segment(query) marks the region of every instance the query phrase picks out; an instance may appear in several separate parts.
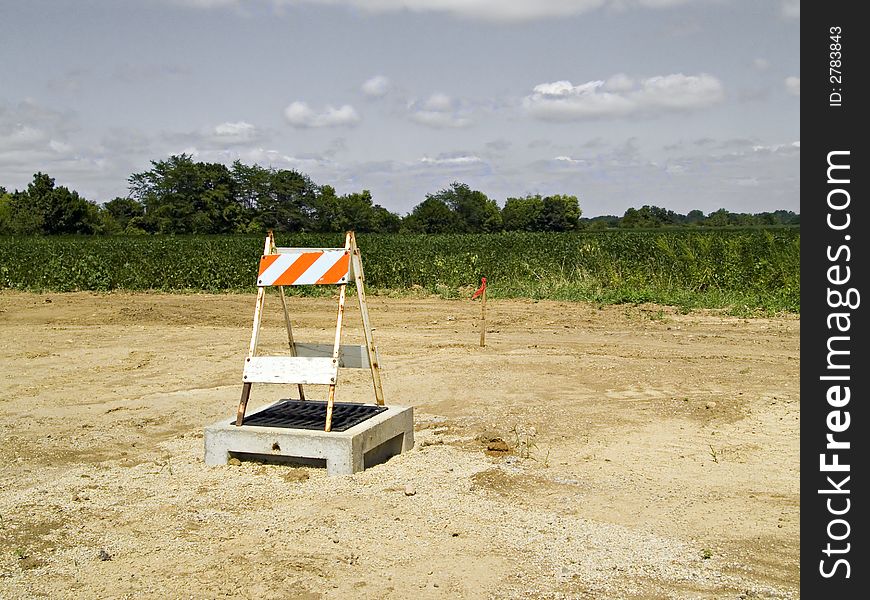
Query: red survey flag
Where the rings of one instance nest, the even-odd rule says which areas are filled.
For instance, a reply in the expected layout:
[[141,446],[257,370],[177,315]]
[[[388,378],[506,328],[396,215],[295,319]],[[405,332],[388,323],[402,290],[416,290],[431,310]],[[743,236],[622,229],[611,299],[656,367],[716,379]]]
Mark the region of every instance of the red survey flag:
[[476,299],[478,297],[485,291],[486,287],[486,279],[487,278],[483,277],[482,282],[480,286],[473,295],[471,299],[472,300]]

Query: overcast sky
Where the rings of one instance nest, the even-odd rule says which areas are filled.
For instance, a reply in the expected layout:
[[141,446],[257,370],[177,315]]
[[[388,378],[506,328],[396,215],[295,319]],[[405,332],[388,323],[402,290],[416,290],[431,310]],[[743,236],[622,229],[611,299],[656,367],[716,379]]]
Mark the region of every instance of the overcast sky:
[[198,160],[230,164],[233,160],[305,172],[317,183],[333,185],[340,193],[370,189],[376,202],[401,214],[453,181],[463,181],[502,203],[512,195],[566,193],[578,196],[585,216],[623,213],[627,207],[654,204],[685,213],[692,209],[746,212],[799,208],[800,112],[799,0],[0,0],[0,186],[23,189],[39,170],[100,203],[127,194],[127,176],[173,154],[188,152]]

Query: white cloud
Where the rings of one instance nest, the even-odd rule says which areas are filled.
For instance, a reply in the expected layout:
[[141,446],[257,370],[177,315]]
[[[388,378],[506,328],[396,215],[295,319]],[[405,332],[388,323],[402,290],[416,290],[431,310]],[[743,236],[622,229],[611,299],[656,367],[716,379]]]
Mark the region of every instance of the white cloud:
[[471,123],[470,119],[463,117],[459,117],[449,113],[433,111],[427,111],[423,110],[414,112],[411,116],[412,120],[422,125],[438,129],[449,128],[461,128],[469,126]]
[[800,78],[798,77],[790,76],[785,79],[785,84],[787,91],[791,94],[796,96],[800,96]]
[[723,87],[720,81],[711,75],[703,74],[696,76],[686,76],[681,73],[654,77],[645,80],[638,91],[633,94],[635,100],[642,106],[671,109],[690,109],[708,106],[719,102],[723,97]]
[[800,142],[772,144],[757,144],[752,146],[752,151],[755,153],[763,153],[763,154],[784,152],[789,153],[795,152],[800,150]]
[[507,2],[500,0],[347,0],[343,2],[373,12],[405,10],[416,12],[439,12],[458,17],[497,21],[521,21],[544,18],[560,17],[579,14],[601,7],[609,2],[605,0],[514,0]]
[[645,112],[698,109],[720,102],[724,95],[723,86],[719,80],[708,74],[689,76],[679,73],[645,79],[637,83],[623,74],[614,75],[607,82],[600,80],[574,85],[569,81],[561,81],[539,84],[533,89],[533,93],[523,99],[523,105],[530,114],[543,120],[564,121],[601,117],[616,117]]
[[391,83],[387,77],[381,75],[377,75],[367,80],[362,84],[361,89],[363,94],[369,97],[382,97],[386,95],[390,89]]
[[443,155],[435,158],[425,157],[421,158],[419,162],[426,165],[441,166],[465,166],[478,164],[483,162],[480,157],[473,155],[443,156]]
[[330,105],[325,106],[320,112],[315,111],[302,101],[295,101],[286,107],[284,113],[286,119],[291,126],[299,128],[312,128],[346,126],[356,125],[361,119],[356,110],[350,105],[346,105],[336,108]]
[[782,0],[781,7],[781,11],[783,16],[787,18],[791,18],[800,19],[800,0]]
[[[276,7],[310,4],[341,6],[372,13],[396,12],[407,11],[419,13],[444,13],[455,17],[498,22],[517,22],[579,15],[596,9],[609,8],[620,10],[631,8],[666,9],[680,5],[701,2],[706,0],[512,0],[508,1],[500,0],[266,0]],[[172,3],[201,8],[244,7],[245,0],[168,0]]]
[[57,155],[72,152],[72,147],[67,140],[75,129],[72,115],[48,108],[29,100],[25,100],[15,105],[0,104],[0,153],[31,152],[44,155],[48,159],[55,159]]
[[52,139],[48,143],[49,149],[54,152],[60,154],[68,154],[72,152],[73,148],[70,144],[56,140]]
[[237,122],[227,122],[217,125],[214,129],[215,134],[219,136],[243,136],[248,135],[255,130],[255,127],[249,123],[242,121]]
[[224,122],[214,127],[211,138],[216,142],[228,144],[240,144],[249,143],[260,138],[261,134],[255,126],[244,121],[236,122]]
[[582,165],[586,163],[586,161],[582,159],[577,159],[569,156],[561,155],[553,158],[552,160],[556,162],[561,163],[573,165]]
[[619,73],[609,78],[604,84],[604,89],[613,92],[626,92],[631,90],[634,86],[634,81],[626,75],[622,73]]
[[606,116],[615,116],[632,112],[635,108],[632,102],[620,94],[598,91],[605,85],[601,80],[589,82],[575,86],[569,81],[561,81],[536,85],[532,94],[524,99],[523,104],[532,115],[542,119],[559,121]]
[[759,71],[764,71],[770,68],[770,62],[766,59],[760,57],[753,59],[753,67]]
[[693,2],[696,0],[637,0],[634,2],[613,2],[611,4],[627,6],[635,5],[647,8],[668,8]]
[[409,104],[410,118],[419,124],[438,129],[449,128],[462,128],[471,125],[472,121],[467,110],[462,109],[455,100],[443,93],[435,93],[423,102],[414,101]]
[[423,105],[424,110],[436,112],[445,112],[453,110],[453,100],[448,96],[442,93],[435,93],[427,99]]
[[226,6],[234,6],[239,4],[238,0],[171,0],[173,3],[178,4],[200,8],[216,8]]
[[534,87],[534,92],[548,96],[559,96],[571,94],[580,94],[587,90],[603,85],[603,81],[588,82],[586,84],[575,86],[569,81],[565,80],[556,81],[556,82],[540,84]]
[[116,156],[106,157],[99,147],[94,147],[80,133],[75,113],[55,110],[30,100],[26,100],[15,104],[8,104],[0,101],[0,183],[10,189],[24,189],[36,171],[47,173],[56,179],[58,185],[64,185],[76,190],[85,197],[96,200],[111,198],[110,194],[96,191],[105,188],[105,180],[119,181],[122,188],[130,171],[114,172],[114,164],[124,159]]
[[44,147],[50,140],[49,135],[43,130],[33,126],[24,124],[19,124],[9,127],[4,127],[0,132],[0,150],[34,149],[36,147]]
[[179,147],[192,147],[199,153],[217,151],[223,151],[230,147],[241,146],[246,146],[250,147],[261,142],[270,136],[252,124],[245,121],[224,122],[212,127],[204,127],[197,130],[184,132],[164,132],[158,138],[169,147],[174,154]]

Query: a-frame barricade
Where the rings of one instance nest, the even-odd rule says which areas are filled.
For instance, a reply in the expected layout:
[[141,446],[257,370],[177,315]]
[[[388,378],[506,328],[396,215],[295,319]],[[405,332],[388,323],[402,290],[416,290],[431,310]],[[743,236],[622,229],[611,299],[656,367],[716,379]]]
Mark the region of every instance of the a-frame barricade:
[[[243,385],[236,420],[237,427],[243,425],[251,388],[254,383],[297,384],[300,400],[305,400],[304,385],[328,385],[328,396],[324,431],[330,432],[339,368],[368,368],[371,372],[376,405],[384,405],[384,399],[377,350],[374,344],[364,288],[364,276],[361,255],[353,232],[346,233],[345,248],[281,248],[276,246],[271,230],[266,237],[257,280],[258,289],[251,340],[243,371]],[[334,344],[313,344],[295,342],[284,287],[289,285],[339,285],[339,298]],[[288,338],[289,356],[257,356],[257,349],[267,287],[278,287]],[[352,280],[356,287],[365,338],[365,346],[340,345],[347,286]]]

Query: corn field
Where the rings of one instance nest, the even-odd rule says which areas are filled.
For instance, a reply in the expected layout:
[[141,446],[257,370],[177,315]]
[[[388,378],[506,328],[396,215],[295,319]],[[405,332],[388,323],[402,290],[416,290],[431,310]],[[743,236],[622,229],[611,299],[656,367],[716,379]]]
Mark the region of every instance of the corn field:
[[[740,311],[800,311],[800,230],[799,229],[619,231],[567,233],[516,233],[453,235],[358,235],[368,288],[373,293],[434,293],[446,298],[465,297],[483,276],[488,277],[490,297],[594,301],[599,303],[652,302],[687,307],[727,307]],[[110,290],[193,291],[253,291],[262,241],[260,236],[133,236],[129,237],[0,237],[0,288],[41,291]],[[277,236],[279,246],[343,247],[342,234],[289,234]],[[295,287],[294,294],[329,293],[329,291]]]

